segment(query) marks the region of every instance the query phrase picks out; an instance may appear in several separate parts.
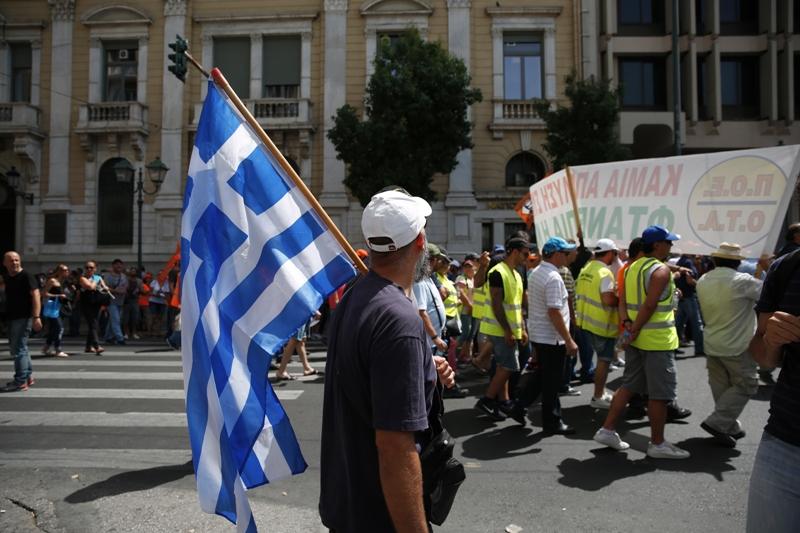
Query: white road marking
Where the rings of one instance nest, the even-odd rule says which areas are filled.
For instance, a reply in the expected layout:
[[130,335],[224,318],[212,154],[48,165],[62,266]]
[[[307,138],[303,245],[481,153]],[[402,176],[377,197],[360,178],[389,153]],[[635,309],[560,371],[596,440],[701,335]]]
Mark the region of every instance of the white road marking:
[[[108,399],[177,399],[184,400],[184,389],[172,389],[168,390],[154,389],[124,389],[68,388],[42,388],[36,385],[27,391],[10,393],[0,395],[0,402],[15,399],[38,398],[87,399],[93,398]],[[275,391],[279,400],[297,400],[305,391],[279,389]]]

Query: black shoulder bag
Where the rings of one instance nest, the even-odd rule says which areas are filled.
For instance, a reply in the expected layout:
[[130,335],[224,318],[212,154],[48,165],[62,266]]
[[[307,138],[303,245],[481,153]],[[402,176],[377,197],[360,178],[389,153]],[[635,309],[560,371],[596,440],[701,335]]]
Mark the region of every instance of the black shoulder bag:
[[423,495],[426,517],[430,522],[438,526],[442,525],[446,519],[452,507],[458,490],[466,477],[464,467],[453,455],[455,440],[443,426],[442,421],[444,410],[442,395],[442,385],[438,380],[434,390],[432,410],[429,419],[429,440],[422,450],[420,456],[423,478]]

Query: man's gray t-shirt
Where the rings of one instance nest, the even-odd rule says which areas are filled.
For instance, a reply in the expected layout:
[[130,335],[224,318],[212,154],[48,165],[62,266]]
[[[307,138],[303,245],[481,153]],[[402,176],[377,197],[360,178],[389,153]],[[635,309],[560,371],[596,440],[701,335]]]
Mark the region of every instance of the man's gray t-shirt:
[[375,430],[417,432],[418,442],[422,431],[427,429],[436,377],[435,369],[421,320],[416,307],[399,286],[371,271],[347,292],[334,312],[326,364],[321,447],[321,488],[319,511],[323,524],[330,529],[340,531],[394,531],[381,487],[375,436]]

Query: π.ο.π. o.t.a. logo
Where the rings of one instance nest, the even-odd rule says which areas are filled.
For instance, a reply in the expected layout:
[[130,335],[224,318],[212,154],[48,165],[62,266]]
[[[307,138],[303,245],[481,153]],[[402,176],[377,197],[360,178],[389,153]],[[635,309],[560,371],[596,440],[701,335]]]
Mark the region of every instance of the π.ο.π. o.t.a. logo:
[[767,236],[779,208],[780,200],[786,189],[788,181],[783,171],[772,161],[758,156],[741,156],[724,161],[709,169],[696,183],[691,193],[688,204],[688,219],[693,232],[702,242],[714,248],[722,242],[735,242],[746,248],[753,246]]

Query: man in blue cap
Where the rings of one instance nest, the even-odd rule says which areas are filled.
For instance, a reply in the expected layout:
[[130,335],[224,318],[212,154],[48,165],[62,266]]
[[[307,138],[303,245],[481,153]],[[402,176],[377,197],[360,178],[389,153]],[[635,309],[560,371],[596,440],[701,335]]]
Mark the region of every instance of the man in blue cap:
[[690,458],[690,453],[664,440],[664,429],[667,418],[668,404],[676,398],[676,384],[675,351],[679,344],[673,312],[674,281],[670,269],[664,262],[670,254],[674,241],[680,240],[679,236],[660,226],[648,226],[642,234],[644,256],[631,264],[624,276],[624,287],[620,295],[620,318],[631,341],[626,347],[626,364],[623,376],[623,384],[616,392],[604,425],[595,433],[594,440],[617,450],[629,449],[629,444],[623,441],[614,429],[617,422],[634,393],[648,394],[648,413],[651,429],[651,439],[646,453],[650,458],[683,459]]
[[[566,368],[567,356],[574,357],[577,353],[578,347],[570,332],[570,315],[568,293],[562,277],[558,269],[567,264],[569,254],[577,247],[558,237],[550,237],[542,248],[542,263],[528,275],[528,330],[539,365],[541,380],[543,430],[555,434],[572,434],[576,430],[564,423],[561,414],[561,408],[558,394]],[[524,417],[519,416],[519,410],[528,406],[517,403],[514,419],[524,423]]]

